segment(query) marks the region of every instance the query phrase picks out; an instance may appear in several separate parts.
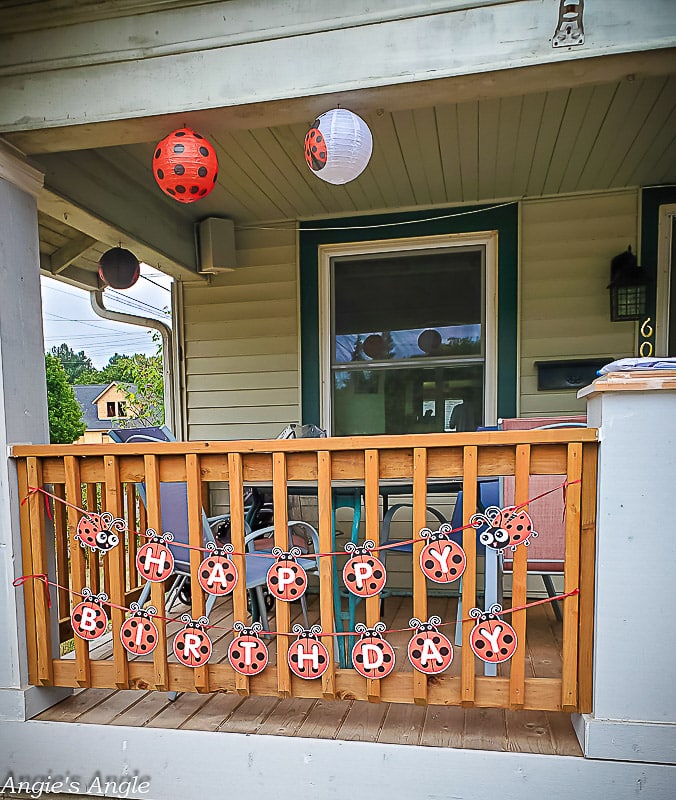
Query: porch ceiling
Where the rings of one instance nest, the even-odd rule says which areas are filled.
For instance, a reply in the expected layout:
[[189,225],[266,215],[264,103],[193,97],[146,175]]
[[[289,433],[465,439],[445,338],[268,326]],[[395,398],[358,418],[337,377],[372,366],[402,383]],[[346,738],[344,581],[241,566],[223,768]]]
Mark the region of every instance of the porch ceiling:
[[[98,258],[104,250],[122,240],[123,246],[136,247],[141,258],[179,278],[195,275],[194,223],[208,216],[230,217],[240,226],[275,221],[372,212],[387,209],[458,204],[676,182],[676,79],[672,50],[603,59],[603,71],[593,64],[571,75],[571,65],[508,71],[456,81],[432,81],[411,86],[353,93],[348,98],[326,97],[186,114],[179,119],[163,118],[7,135],[7,139],[24,149],[45,173],[46,192],[40,202],[40,242],[43,271],[66,280],[94,286]],[[316,114],[339,103],[360,112],[370,126],[374,139],[373,158],[363,175],[346,186],[331,186],[316,178],[303,162],[303,139]],[[192,205],[181,205],[164,196],[155,184],[150,167],[155,142],[181,123],[197,128],[213,142],[219,154],[219,181],[211,195]],[[613,80],[591,80],[609,72]],[[125,143],[107,146],[111,139]]]

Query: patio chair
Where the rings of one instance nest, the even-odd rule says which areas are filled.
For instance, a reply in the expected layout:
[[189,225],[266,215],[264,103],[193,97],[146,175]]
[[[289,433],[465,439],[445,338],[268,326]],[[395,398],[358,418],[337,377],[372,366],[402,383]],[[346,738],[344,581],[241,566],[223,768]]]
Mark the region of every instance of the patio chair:
[[[536,501],[528,510],[535,529],[540,535],[531,541],[528,550],[527,570],[529,575],[539,575],[542,579],[549,598],[558,595],[553,580],[553,575],[563,575],[565,559],[565,523],[561,508],[561,494],[553,493]],[[538,417],[505,419],[501,421],[501,430],[543,430],[555,428],[586,427],[586,417],[582,415],[562,418],[548,418]],[[529,497],[536,496],[560,485],[564,481],[565,476],[542,475],[529,477]],[[502,480],[502,507],[514,505],[515,484],[514,477],[508,476]],[[502,559],[502,573],[511,573],[513,569],[513,555],[507,552]],[[553,601],[553,611],[558,621],[562,621],[562,613],[558,601]]]

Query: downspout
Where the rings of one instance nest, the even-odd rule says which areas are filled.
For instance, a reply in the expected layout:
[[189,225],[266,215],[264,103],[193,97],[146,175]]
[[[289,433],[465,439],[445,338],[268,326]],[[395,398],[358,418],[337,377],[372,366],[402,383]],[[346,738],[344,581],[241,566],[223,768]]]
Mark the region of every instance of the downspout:
[[172,432],[176,432],[176,426],[172,371],[173,359],[172,330],[168,325],[161,321],[153,318],[134,315],[106,308],[103,302],[103,290],[90,291],[91,305],[95,313],[103,319],[154,329],[160,332],[162,339],[163,377],[163,387],[165,414],[165,422]]

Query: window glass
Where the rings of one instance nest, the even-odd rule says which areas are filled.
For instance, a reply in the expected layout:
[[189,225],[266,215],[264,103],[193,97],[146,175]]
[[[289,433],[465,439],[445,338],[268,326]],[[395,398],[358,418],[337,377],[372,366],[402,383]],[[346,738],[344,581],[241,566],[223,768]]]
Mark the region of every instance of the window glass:
[[440,251],[424,250],[334,259],[332,263],[333,296],[332,401],[334,435],[459,431],[475,430],[483,421],[484,391],[484,247],[450,247]]

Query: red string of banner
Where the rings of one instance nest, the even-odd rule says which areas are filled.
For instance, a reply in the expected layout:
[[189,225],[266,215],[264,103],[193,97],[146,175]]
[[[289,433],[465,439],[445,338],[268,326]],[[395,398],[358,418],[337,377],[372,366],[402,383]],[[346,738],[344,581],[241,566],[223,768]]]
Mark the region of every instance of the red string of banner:
[[[91,515],[99,512],[90,512],[75,505],[40,487],[29,487],[28,495],[21,501],[22,506],[33,493],[40,492],[45,496],[45,502],[49,518],[52,519],[47,497],[52,498],[78,511],[91,519]],[[565,481],[561,484],[538,495],[514,507],[514,513],[528,506],[532,503],[550,494],[562,489],[564,497],[564,515],[565,513],[565,494],[568,486],[582,482],[578,479],[573,481]],[[397,541],[384,545],[379,545],[372,548],[372,552],[398,548],[426,540],[421,537],[415,537],[411,539]],[[303,559],[312,559],[324,557],[346,556],[345,551],[330,551],[325,552],[302,554]],[[257,551],[245,552],[233,551],[230,555],[245,556],[251,556],[270,559],[276,558],[269,553],[255,552]],[[207,548],[180,542],[172,541],[170,546],[176,546],[207,553],[212,552]],[[475,527],[468,524],[447,531],[449,535]],[[147,538],[154,538],[150,534],[134,530],[129,530],[129,534]]]
[[[49,579],[45,573],[21,575],[13,581],[13,586],[17,588],[23,585],[29,579],[39,580],[44,584],[47,595],[48,608],[51,608],[51,601],[49,597],[49,586],[64,590],[69,594],[77,595],[82,598],[88,598],[92,596],[69,588]],[[530,602],[523,605],[506,609],[496,612],[496,616],[502,616],[556,601],[564,600],[569,597],[579,595],[579,587],[566,593]],[[321,636],[335,637],[348,636],[358,636],[358,632],[352,631],[344,632],[321,632]],[[455,626],[464,622],[475,621],[473,617],[466,617],[462,619],[441,623],[435,627]],[[298,636],[294,633],[270,630],[261,632],[265,635],[280,636]],[[109,600],[100,603],[116,609],[131,612],[131,608],[116,604]],[[230,632],[234,631],[233,626],[205,625],[205,629],[215,629]],[[170,617],[154,615],[153,619],[182,624],[182,620]],[[387,634],[416,630],[408,626],[400,629],[385,629],[380,633]]]

